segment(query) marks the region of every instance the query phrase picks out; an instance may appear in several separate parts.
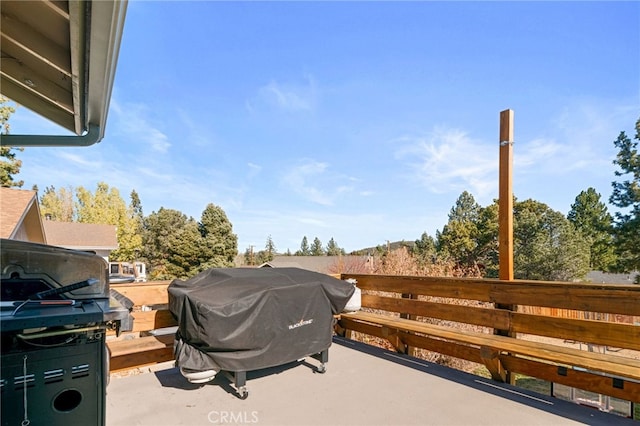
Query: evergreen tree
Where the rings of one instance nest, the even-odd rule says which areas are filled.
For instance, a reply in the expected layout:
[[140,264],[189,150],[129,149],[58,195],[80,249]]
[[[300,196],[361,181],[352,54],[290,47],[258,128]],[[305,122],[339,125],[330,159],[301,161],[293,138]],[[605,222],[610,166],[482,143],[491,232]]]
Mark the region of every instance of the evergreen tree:
[[161,208],[157,212],[153,212],[145,218],[144,225],[142,253],[148,267],[150,279],[169,279],[192,276],[193,265],[198,266],[198,256],[194,253],[200,251],[201,236],[197,224],[193,218],[189,218],[177,210]]
[[477,228],[477,239],[476,258],[478,263],[484,270],[484,276],[490,278],[497,278],[499,270],[499,250],[498,246],[499,226],[499,209],[498,200],[494,200],[492,204],[486,207],[481,208],[479,214]]
[[568,219],[584,237],[590,247],[590,268],[596,270],[606,271],[611,269],[615,263],[615,257],[612,234],[612,228],[613,220],[612,216],[608,213],[606,205],[600,201],[600,194],[595,189],[590,187],[586,191],[582,191],[575,199],[567,216]]
[[481,207],[470,193],[464,191],[458,198],[454,207],[450,210],[448,223],[444,227],[442,232],[438,232],[436,236],[438,252],[464,266],[475,266],[478,260],[476,250],[478,246],[478,231],[477,227]]
[[201,220],[199,224],[199,229],[204,245],[201,249],[201,264],[198,270],[202,270],[214,267],[233,267],[237,253],[237,235],[232,232],[232,225],[223,209],[213,204],[208,204],[202,214]]
[[[638,142],[640,142],[640,117],[635,124],[636,133],[633,141],[622,131],[614,143],[615,147],[619,150],[614,163],[620,170],[615,170],[615,175],[620,178],[624,177],[627,179],[620,182],[612,182],[613,192],[609,200],[611,204],[624,210],[615,213],[615,220],[614,234],[616,251],[618,256],[617,270],[629,272],[640,269],[640,154],[638,150]],[[637,279],[640,283],[640,274]]]
[[[205,244],[199,228],[199,224],[190,216],[183,225],[175,229],[169,234],[168,243],[168,255],[167,272],[170,277],[183,279],[191,277],[202,271],[211,267],[216,267],[227,266],[226,264],[216,263],[216,259],[206,258],[203,248]],[[203,264],[203,261],[208,261],[208,264]]]
[[132,190],[130,197],[130,209],[132,214],[140,224],[140,227],[142,227],[144,219],[142,204],[138,194],[135,190]]
[[269,235],[266,242],[265,247],[265,260],[260,263],[269,262],[273,260],[276,253],[276,248],[271,236],[272,235]]
[[305,235],[302,240],[300,248],[295,254],[297,256],[306,256],[310,255],[310,251],[307,237]]
[[247,248],[244,253],[244,261],[245,265],[253,266],[255,264],[254,262],[254,258],[253,254],[252,247],[248,248]]
[[[4,146],[0,146],[0,158],[6,159],[0,161],[0,186],[5,187],[22,187],[25,181],[15,181],[13,176],[19,174],[22,164],[21,160],[17,159],[14,150],[10,147]],[[8,99],[0,95],[0,134],[9,134],[10,126],[8,121],[11,115],[15,112],[15,108],[9,105],[7,105]],[[18,151],[23,151],[23,148],[17,148]]]
[[430,263],[434,262],[436,255],[436,246],[434,238],[430,236],[427,232],[423,232],[420,239],[415,241],[412,251],[412,255],[416,258],[419,266],[422,267]]
[[326,248],[326,252],[327,256],[333,256],[344,255],[345,253],[344,249],[340,248],[336,242],[335,241],[333,237],[332,237],[328,243]]
[[550,209],[546,204],[532,200],[514,203],[514,277],[521,279],[563,281],[584,278],[589,269],[589,251],[588,244],[582,236],[562,213]]
[[[0,186],[5,187],[21,187],[25,184],[23,180],[15,180],[13,176],[18,174],[22,165],[22,161],[16,158],[16,154],[10,147],[0,146],[0,157],[7,159],[5,160],[0,160]],[[17,148],[21,152],[24,148]]]
[[9,119],[12,114],[15,113],[15,108],[7,104],[10,101],[5,97],[0,94],[0,134],[10,134],[10,128]]
[[316,237],[313,242],[310,248],[310,254],[313,256],[321,256],[325,255],[325,253],[321,242],[319,238],[317,237]]

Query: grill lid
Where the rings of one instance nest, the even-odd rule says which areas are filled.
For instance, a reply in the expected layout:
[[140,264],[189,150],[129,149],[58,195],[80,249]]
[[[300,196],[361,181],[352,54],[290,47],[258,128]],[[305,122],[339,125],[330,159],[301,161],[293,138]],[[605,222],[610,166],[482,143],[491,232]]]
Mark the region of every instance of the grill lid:
[[57,289],[74,284],[92,280],[91,285],[81,286],[64,293],[65,298],[79,300],[84,299],[109,298],[109,290],[107,270],[107,263],[103,258],[93,253],[86,252],[22,241],[2,239],[0,243],[0,260],[2,287],[1,296],[3,301],[22,300],[34,297],[36,293],[43,291]]
[[21,241],[2,239],[0,243],[0,297],[2,328],[3,332],[30,328],[88,324],[122,320],[128,316],[128,311],[117,301],[110,297],[107,264],[103,258],[92,253]]

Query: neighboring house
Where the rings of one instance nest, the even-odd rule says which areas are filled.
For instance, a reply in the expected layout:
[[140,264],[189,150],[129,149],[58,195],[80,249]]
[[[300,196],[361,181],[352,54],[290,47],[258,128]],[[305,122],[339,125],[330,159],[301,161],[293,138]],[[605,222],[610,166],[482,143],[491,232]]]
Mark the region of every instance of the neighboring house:
[[598,271],[592,271],[587,274],[586,279],[587,282],[595,283],[620,284],[633,284],[636,277],[639,273],[638,271],[628,273],[609,273]]
[[37,192],[32,190],[23,190],[0,187],[0,238],[47,244],[46,235],[43,228],[37,197]]
[[116,229],[116,225],[93,224],[70,222],[63,222],[44,220],[43,226],[47,240],[47,244],[77,250],[94,252],[108,261],[108,257],[112,251],[118,248]]
[[24,190],[0,187],[0,238],[32,242],[78,250],[94,252],[107,260],[111,252],[118,248],[116,225],[93,224],[62,222],[43,220],[40,214],[37,192],[32,190]]
[[347,255],[343,256],[275,256],[273,260],[263,263],[257,267],[294,267],[316,272],[327,274],[337,274],[350,270],[347,272],[368,272],[369,260],[367,256],[356,256]]

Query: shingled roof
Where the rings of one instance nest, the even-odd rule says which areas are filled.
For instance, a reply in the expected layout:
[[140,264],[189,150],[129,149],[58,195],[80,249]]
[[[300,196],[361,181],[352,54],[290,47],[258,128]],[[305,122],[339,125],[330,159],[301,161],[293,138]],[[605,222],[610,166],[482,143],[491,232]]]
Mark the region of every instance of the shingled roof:
[[257,267],[295,267],[311,271],[327,274],[331,274],[345,272],[345,264],[349,265],[349,272],[357,272],[353,269],[355,266],[358,272],[365,272],[370,265],[367,256],[354,256],[350,255],[342,256],[288,256],[281,255],[275,256],[273,260],[263,263]]
[[39,208],[37,200],[37,192],[32,190],[22,190],[2,187],[0,190],[0,237],[2,238],[43,243],[47,242],[42,225]]
[[91,224],[72,222],[65,222],[51,221],[45,220],[43,224],[48,244],[56,246],[79,250],[114,250],[118,248],[116,225],[96,224]]

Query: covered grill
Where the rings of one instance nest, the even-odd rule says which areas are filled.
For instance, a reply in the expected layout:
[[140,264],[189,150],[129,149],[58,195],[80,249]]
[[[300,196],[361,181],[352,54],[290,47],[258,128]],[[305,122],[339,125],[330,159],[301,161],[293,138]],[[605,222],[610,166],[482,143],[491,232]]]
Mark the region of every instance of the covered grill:
[[0,326],[2,343],[0,383],[2,409],[1,420],[3,425],[30,424],[64,425],[77,424],[105,424],[105,390],[108,374],[108,357],[105,344],[105,333],[108,328],[117,328],[120,321],[128,316],[128,311],[110,297],[106,262],[98,255],[33,243],[2,239],[1,244],[0,280],[1,306]]
[[[237,387],[242,398],[247,396],[245,385],[245,372],[282,365],[311,355],[321,361],[319,371],[323,372],[333,334],[333,315],[341,312],[355,290],[353,285],[326,275],[295,268],[210,269],[187,281],[175,280],[169,286],[169,308],[180,324],[176,335],[175,353],[177,364],[189,379],[189,372],[207,380],[213,379],[216,373],[222,371],[234,373]],[[210,371],[209,376],[196,373]]]

